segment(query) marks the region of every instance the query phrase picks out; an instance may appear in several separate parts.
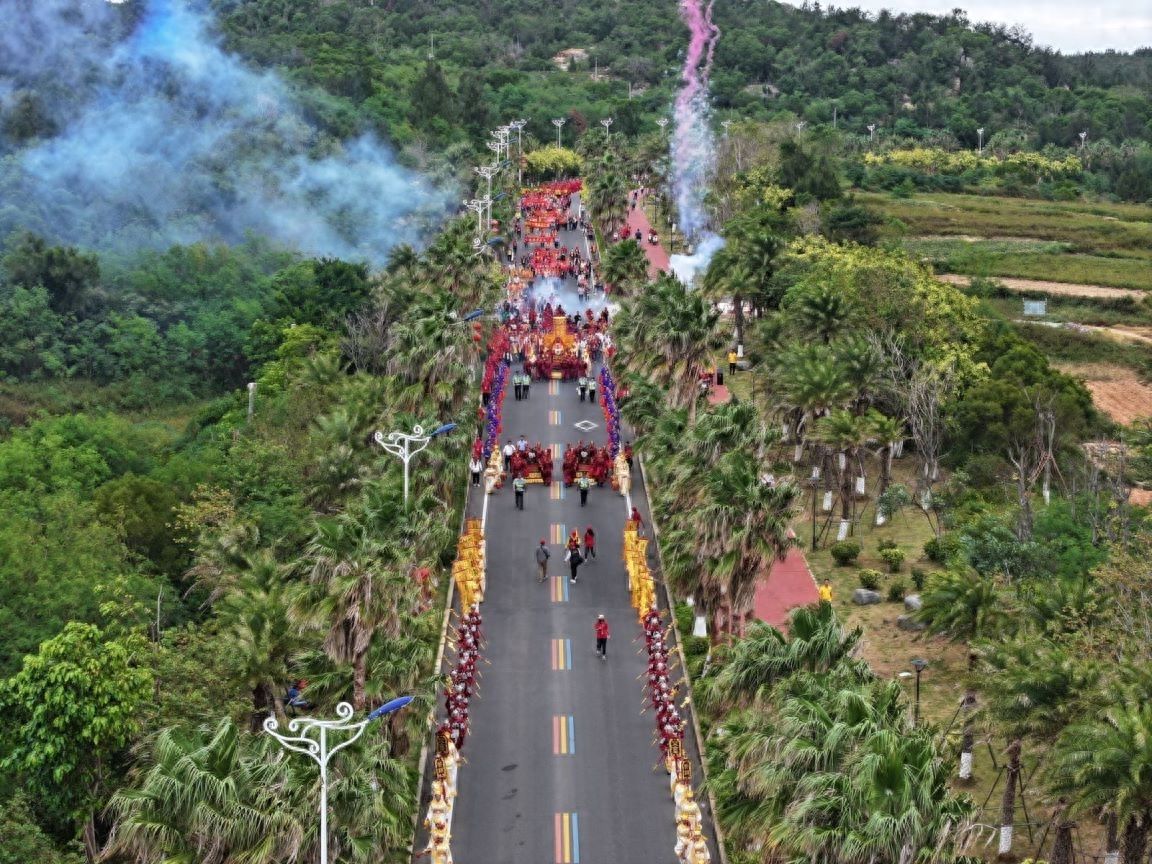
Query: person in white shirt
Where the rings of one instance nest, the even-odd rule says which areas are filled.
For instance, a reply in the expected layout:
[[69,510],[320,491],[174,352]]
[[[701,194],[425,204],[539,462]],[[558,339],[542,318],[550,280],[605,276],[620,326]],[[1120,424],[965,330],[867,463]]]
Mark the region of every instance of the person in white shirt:
[[480,483],[481,474],[483,470],[483,464],[478,457],[473,457],[469,464],[469,469],[471,473],[471,479],[473,487],[478,487]]
[[505,472],[510,471],[511,465],[511,458],[515,450],[511,440],[509,439],[504,447],[503,446],[502,452],[504,460],[504,468]]

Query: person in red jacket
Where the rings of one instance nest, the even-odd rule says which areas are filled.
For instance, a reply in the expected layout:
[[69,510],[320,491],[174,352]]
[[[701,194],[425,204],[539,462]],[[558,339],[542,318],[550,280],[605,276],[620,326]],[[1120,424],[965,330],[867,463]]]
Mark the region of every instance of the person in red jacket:
[[637,507],[633,506],[629,519],[636,526],[639,537],[644,537],[644,522]]
[[610,637],[610,629],[604,615],[600,614],[595,624],[596,644],[596,650],[602,660],[606,659],[607,642]]
[[592,526],[588,526],[584,535],[585,559],[596,559],[596,554],[595,549],[596,539],[594,530]]

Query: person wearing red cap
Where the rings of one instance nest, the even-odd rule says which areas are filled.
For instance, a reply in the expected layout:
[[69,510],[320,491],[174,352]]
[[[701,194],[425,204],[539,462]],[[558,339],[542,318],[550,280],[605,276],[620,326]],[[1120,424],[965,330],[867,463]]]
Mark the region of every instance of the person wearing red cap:
[[547,576],[548,561],[550,558],[550,552],[547,548],[546,540],[542,537],[535,552],[535,557],[539,570],[538,582],[544,582]]
[[600,614],[595,624],[596,646],[596,650],[602,660],[606,660],[606,652],[608,639],[610,638],[610,629],[604,615]]

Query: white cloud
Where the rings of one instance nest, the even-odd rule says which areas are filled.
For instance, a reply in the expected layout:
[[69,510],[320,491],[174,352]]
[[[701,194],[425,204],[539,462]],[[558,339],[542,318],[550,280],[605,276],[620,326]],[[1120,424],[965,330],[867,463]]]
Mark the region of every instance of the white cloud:
[[[1009,26],[1020,25],[1032,34],[1035,45],[1046,45],[1066,53],[1112,49],[1126,51],[1152,46],[1152,0],[1097,0],[1091,3],[1080,0],[1046,0],[1042,2],[998,2],[994,0],[970,0],[966,3],[948,0],[842,0],[825,4],[847,8],[858,7],[873,13],[885,7],[893,12],[947,14],[958,6],[965,9],[971,22],[989,21]],[[785,0],[793,5],[801,5],[801,0]]]

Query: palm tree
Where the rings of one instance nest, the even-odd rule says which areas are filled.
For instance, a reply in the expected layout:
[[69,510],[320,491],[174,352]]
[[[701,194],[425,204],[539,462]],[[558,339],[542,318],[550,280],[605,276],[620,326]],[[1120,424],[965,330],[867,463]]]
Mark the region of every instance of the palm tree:
[[804,284],[790,290],[782,305],[782,311],[793,330],[803,338],[814,338],[828,345],[846,326],[855,313],[855,308],[848,296],[837,285],[821,282],[816,284]]
[[283,720],[283,707],[278,695],[286,679],[290,662],[302,644],[301,636],[290,614],[290,588],[284,568],[267,549],[246,558],[246,567],[215,605],[222,636],[226,638],[239,667],[240,675],[252,694],[254,732],[263,717],[271,713]]
[[828,411],[843,405],[850,399],[852,390],[830,349],[823,345],[814,344],[798,346],[780,356],[775,369],[775,387],[781,398],[781,404],[792,416],[792,435],[797,443],[794,461],[800,461],[806,441],[806,432],[811,430],[816,420]]
[[708,305],[702,296],[690,290],[676,278],[662,275],[642,294],[627,301],[617,317],[614,329],[624,367],[629,372],[647,377],[669,394],[669,405],[675,408],[689,407],[690,419],[694,419],[701,373],[711,369],[711,359],[718,315]]
[[[749,605],[756,582],[765,567],[775,558],[783,558],[794,541],[789,535],[789,525],[800,490],[786,482],[772,487],[761,480],[756,463],[748,454],[737,451],[726,454],[708,475],[703,488],[701,505],[694,515],[695,538],[694,553],[696,567],[688,572],[681,568],[669,573],[677,588],[698,598],[706,617],[712,619],[725,602],[732,612],[741,612]],[[692,531],[688,526],[677,529],[678,539],[688,541]]]
[[648,272],[648,262],[644,251],[635,240],[627,240],[609,246],[603,258],[601,274],[607,286],[617,295],[625,297],[633,293],[633,289],[641,285],[646,281]]
[[617,170],[611,157],[600,160],[588,186],[588,208],[597,220],[602,234],[610,232],[614,227],[622,224],[627,214],[628,198],[628,189],[624,178]]
[[1147,859],[1148,834],[1152,821],[1152,708],[1142,694],[1135,698],[1115,699],[1067,728],[1056,741],[1053,751],[1050,775],[1056,790],[1069,796],[1080,810],[1114,815],[1122,828],[1121,851],[1123,864],[1140,864]]
[[859,451],[868,438],[868,424],[864,419],[846,410],[835,410],[816,422],[813,437],[818,441],[838,451],[841,456],[839,470],[840,480],[841,518],[841,533],[845,534],[851,522],[854,498],[853,475]]
[[[878,456],[880,472],[876,497],[878,501],[890,487],[893,456],[897,443],[905,439],[905,429],[903,421],[886,416],[876,411],[871,411],[866,415],[869,437],[881,445]],[[881,516],[878,508],[877,519]]]
[[404,616],[411,614],[416,604],[415,592],[406,568],[401,564],[402,554],[350,514],[318,520],[315,535],[308,545],[301,563],[308,580],[293,605],[298,619],[305,625],[326,631],[323,645],[325,653],[335,662],[352,664],[352,701],[355,708],[363,709],[366,703],[367,656],[378,630],[384,636],[395,635]]
[[716,673],[700,678],[699,686],[701,700],[718,711],[726,711],[738,707],[761,707],[769,704],[773,688],[782,680],[801,671],[816,674],[842,667],[850,676],[858,676],[860,681],[871,680],[872,676],[866,664],[849,662],[858,649],[863,635],[860,627],[845,631],[829,603],[795,608],[790,614],[787,636],[777,629],[762,622],[752,623],[743,638],[734,643],[724,654]]

